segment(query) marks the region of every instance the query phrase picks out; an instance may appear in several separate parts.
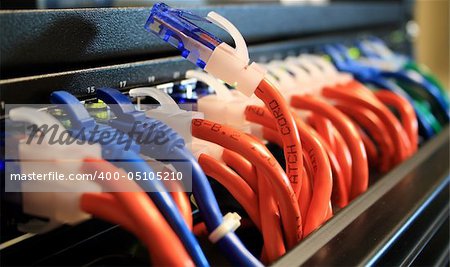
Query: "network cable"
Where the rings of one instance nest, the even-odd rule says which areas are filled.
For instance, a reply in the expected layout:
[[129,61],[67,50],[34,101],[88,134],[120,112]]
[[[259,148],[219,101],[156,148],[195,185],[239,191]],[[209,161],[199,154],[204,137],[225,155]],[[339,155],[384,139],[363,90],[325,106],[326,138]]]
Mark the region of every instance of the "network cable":
[[[154,204],[142,190],[138,190],[135,192],[123,192],[125,187],[121,181],[118,181],[101,183],[112,193],[86,193],[81,196],[80,205],[85,211],[105,219],[114,223],[120,224],[140,238],[147,246],[151,259],[155,265],[180,266],[195,266],[177,235],[173,231],[162,215]],[[86,159],[84,169],[87,173],[104,172],[124,172],[105,160],[91,159]]]
[[[379,119],[372,116],[371,120],[366,118],[366,121],[373,122],[374,120],[378,121],[378,128],[384,128],[383,122],[389,131],[386,131],[391,138],[390,138],[398,147],[396,151],[401,154],[394,156],[394,160],[390,166],[385,164],[385,172],[412,154],[417,147],[417,143],[413,145],[409,144],[409,140],[400,124],[389,109],[376,99],[372,93],[363,86],[355,81],[337,73],[333,66],[321,58],[316,56],[301,55],[298,60],[291,58],[290,62],[299,64],[304,68],[317,80],[321,77],[327,83],[321,83],[318,92],[324,97],[339,101],[338,103],[344,102],[347,113],[350,112],[359,118],[365,114],[369,116],[371,112],[367,111],[357,113],[353,108],[355,104],[360,106],[359,110],[367,108],[375,112],[375,116],[379,117]],[[366,136],[364,132],[360,132],[367,149],[371,156],[371,162],[375,162],[378,158],[375,147],[370,139]],[[282,79],[290,74],[282,68],[275,69],[280,74],[279,78]],[[384,148],[392,148],[392,145],[386,144]],[[339,81],[340,76],[347,79]],[[372,137],[381,139],[378,135]],[[386,139],[381,141],[391,141]],[[283,66],[282,61],[279,65]],[[383,157],[384,161],[388,158]],[[291,64],[285,67],[291,67]],[[331,135],[328,131],[327,135]],[[326,139],[330,140],[330,136]],[[374,155],[371,151],[375,151]],[[284,74],[282,78],[281,74]]]
[[[332,179],[331,168],[329,160],[325,150],[319,139],[315,137],[309,132],[303,128],[298,127],[300,135],[302,139],[302,146],[306,151],[305,155],[314,160],[314,166],[311,178],[313,182],[313,192],[308,211],[306,217],[305,215],[304,235],[307,235],[314,230],[325,221],[327,211],[332,189]],[[249,106],[246,110],[247,119],[253,122],[257,122],[263,124],[271,129],[275,128],[273,117],[268,114],[268,110],[264,108],[260,108],[256,106]]]
[[[427,102],[432,103],[431,110],[442,125],[447,124],[450,117],[450,111],[448,102],[445,94],[442,94],[439,88],[422,76],[402,68],[398,68],[394,70],[389,69],[379,68],[378,71],[378,76],[386,79],[390,79],[394,81],[404,89],[411,96],[416,99],[425,99]],[[352,58],[351,58],[346,48],[342,45],[339,44],[334,46],[341,52],[345,60],[351,64],[356,61]],[[378,49],[381,41],[377,41],[376,45]],[[383,49],[387,51],[387,48]]]
[[[330,200],[330,193],[332,188],[336,191],[335,195],[338,206],[343,207],[348,204],[348,192],[346,182],[339,164],[334,153],[324,140],[310,126],[305,123],[296,115],[296,122],[305,150],[304,155],[310,155],[304,158],[312,166],[311,159],[315,161],[314,166],[315,172],[308,176],[312,178],[316,182],[314,192],[316,200],[319,204],[314,203],[313,208],[310,209],[309,203],[311,200],[309,198],[307,207],[302,214],[308,220],[309,216],[306,215],[307,211],[317,213],[317,215],[322,216],[322,221],[316,219],[315,224],[309,230],[314,229],[323,222],[324,217],[322,212],[328,209],[328,204],[326,200]],[[250,121],[264,125],[264,137],[273,142],[281,144],[281,140],[274,130],[275,125],[272,122],[273,119],[265,108],[257,107],[251,107],[246,110],[247,117]],[[333,177],[332,181],[328,169],[333,172]],[[299,206],[304,205],[299,198]],[[327,158],[331,167],[328,166]],[[304,192],[302,187],[302,194]]]
[[[353,127],[354,138],[350,140],[348,138],[352,135],[346,135],[345,141],[349,143],[359,140],[363,141],[357,127],[344,115],[328,103],[313,95],[308,96],[303,94],[303,92],[299,91],[297,92],[293,89],[297,89],[291,84],[295,81],[289,82],[293,79],[287,79],[288,73],[276,69],[272,69],[272,71],[277,71],[277,77],[274,77],[279,80],[280,87],[284,89],[283,93],[290,99],[291,105],[300,99],[308,99],[308,103],[310,103],[314,106],[324,108],[329,108],[334,110],[334,112],[330,112],[329,115],[325,115],[320,113],[315,109],[311,107],[305,109],[314,112],[331,120],[329,116],[337,116],[332,119],[332,124],[340,123],[344,127]],[[349,146],[353,162],[352,167],[353,169],[351,187],[349,190],[350,194],[350,199],[352,199],[366,190],[368,183],[368,168],[366,151],[362,142],[361,147],[357,145]],[[308,61],[302,60],[302,65],[311,65]],[[318,90],[322,88],[323,84],[319,84]],[[318,69],[316,74],[320,75]],[[355,169],[359,173],[356,175]]]
[[[413,152],[417,150],[417,144],[411,144],[409,139],[401,124],[399,122],[388,108],[380,102],[368,92],[366,97],[356,97],[354,92],[347,90],[340,90],[328,88],[323,89],[323,95],[326,97],[337,100],[347,106],[359,106],[370,110],[379,117],[387,129],[387,133],[393,142],[396,154],[394,158],[396,160],[392,163],[395,165],[412,155]],[[362,87],[358,89],[362,90]]]
[[[154,245],[155,238],[160,240],[160,233],[166,232],[168,238],[174,241],[174,249],[180,252],[180,259],[172,257],[163,258],[159,255],[166,255],[170,250],[160,251],[158,255],[153,257],[154,262],[161,264],[194,265],[181,243],[152,205],[146,196],[139,198],[138,187],[132,182],[128,180],[112,180],[97,179],[93,181],[84,181],[80,183],[71,183],[67,181],[53,181],[49,183],[32,183],[23,183],[24,188],[36,190],[40,187],[49,191],[28,194],[24,191],[23,208],[27,213],[48,219],[52,222],[74,224],[89,218],[84,211],[104,218],[112,222],[117,222],[133,232],[147,244],[150,251],[156,252],[159,248]],[[40,160],[44,160],[38,167],[40,171],[47,169],[57,170],[63,173],[72,172],[90,173],[101,169],[105,171],[120,171],[110,164],[104,165],[105,161],[100,159],[102,155],[101,146],[95,141],[96,137],[92,135],[91,138],[80,139],[76,142],[69,140],[65,144],[55,145],[51,143],[54,136],[61,136],[74,132],[66,131],[64,126],[55,118],[49,114],[32,108],[22,107],[13,109],[9,112],[10,118],[15,121],[25,121],[35,125],[39,128],[52,126],[53,131],[45,132],[30,143],[22,142],[19,145],[21,164],[21,171],[27,173],[35,171],[37,166],[33,163],[29,164],[29,160],[38,156]],[[125,206],[112,204],[102,207],[98,201],[85,200],[90,196],[86,192],[102,192],[102,187],[110,191],[128,190],[134,193],[115,193],[116,197],[107,199],[114,201],[117,197]],[[156,229],[153,224],[148,225],[151,216],[157,221],[162,220],[160,228]],[[136,212],[141,207],[151,213]],[[91,193],[95,197],[106,196],[105,194]],[[157,237],[153,238],[152,233],[158,229]],[[146,223],[149,228],[141,227]],[[81,142],[88,139],[90,143]],[[68,160],[71,164],[67,165]]]
[[409,138],[414,150],[413,151],[414,153],[417,149],[417,144],[419,144],[418,137],[418,125],[416,115],[411,105],[403,98],[391,92],[383,90],[381,90],[374,93],[375,95],[380,101],[393,108],[398,112],[401,118],[401,122]]
[[[288,74],[278,70],[277,74],[280,87],[284,89],[283,93],[289,97],[292,106],[308,110],[325,117],[330,120],[338,129],[342,133],[346,131],[345,141],[349,143],[349,147],[352,157],[353,162],[352,167],[352,179],[350,191],[350,199],[352,199],[366,190],[368,185],[368,168],[366,151],[363,144],[358,128],[343,114],[331,105],[312,95],[303,95],[301,91],[297,93],[292,89],[295,89],[289,81],[291,79],[284,79]],[[302,98],[307,102],[296,106],[296,103]],[[322,113],[329,108],[330,112]],[[361,145],[356,145],[355,142],[361,142]],[[301,62],[304,64],[309,63],[304,60]],[[319,88],[320,90],[323,85],[321,84]],[[332,113],[331,110],[335,110]],[[335,124],[341,124],[338,126]],[[351,135],[350,132],[354,132]]]
[[[301,173],[302,167],[301,144],[294,120],[285,101],[271,83],[264,79],[265,71],[256,63],[249,64],[249,58],[246,44],[238,30],[227,20],[214,12],[209,13],[207,19],[203,18],[182,10],[173,9],[162,3],[157,3],[153,7],[149,18],[145,26],[149,31],[154,33],[180,50],[182,56],[214,76],[221,79],[229,84],[233,85],[247,96],[254,94],[262,100],[277,120],[277,128],[283,139],[283,149],[286,160],[286,171],[297,197],[302,181]],[[232,48],[210,33],[200,28],[191,22],[192,18],[201,22],[212,22],[229,32],[235,41],[236,49]]]
[[[269,151],[260,143],[251,137],[241,132],[226,126],[209,121],[200,119],[194,119],[192,123],[192,132],[195,137],[218,144],[226,148],[239,153],[244,156],[255,165],[256,169],[260,169],[265,177],[272,177],[269,180],[273,187],[279,203],[283,227],[286,236],[287,248],[291,248],[296,245],[302,237],[302,224],[296,196],[284,171]],[[215,131],[216,127],[220,127],[220,131]]]
[[368,184],[368,174],[367,156],[360,134],[349,119],[335,108],[322,100],[319,99],[312,96],[293,96],[292,98],[291,105],[295,108],[312,111],[320,115],[328,118],[343,136],[348,145],[353,160],[352,165],[352,186],[350,192],[350,198],[351,200],[367,190]]
[[[137,111],[131,101],[117,90],[109,88],[97,89],[97,96],[110,106],[117,118],[110,121],[110,125],[120,131],[126,133],[130,132],[137,123],[143,126],[145,122],[149,125],[155,125],[170,138],[170,142],[156,147],[154,144],[141,144],[141,153],[156,159],[160,158],[186,160],[192,165],[192,186],[194,197],[208,228],[211,233],[222,223],[223,217],[210,186],[205,175],[194,157],[185,147],[182,138],[175,132],[166,125],[161,122],[151,118],[146,117],[145,113],[141,111]],[[260,265],[259,261],[247,250],[234,233],[229,233],[218,241],[218,245],[226,252],[230,255],[230,259],[238,265],[255,266]],[[172,164],[177,168],[184,168],[176,160]],[[139,129],[140,132],[145,133],[150,130],[148,127]]]
[[357,46],[360,51],[365,57],[369,58],[369,62],[374,63],[390,63],[390,70],[397,71],[405,70],[412,75],[417,74],[421,76],[438,89],[440,94],[439,96],[446,104],[448,108],[449,102],[448,94],[444,87],[434,75],[430,71],[426,66],[418,64],[410,57],[393,52],[386,44],[383,40],[374,36],[373,36],[357,42]]
[[269,263],[274,261],[284,255],[286,251],[284,245],[283,236],[279,221],[278,208],[273,200],[273,196],[271,191],[271,187],[266,184],[267,179],[263,177],[258,178],[258,190],[262,197],[258,197],[245,181],[230,168],[212,157],[203,153],[199,158],[199,162],[207,175],[213,177],[226,187],[235,198],[244,208],[250,217],[262,234],[264,242],[262,258],[264,262]]
[[[68,114],[71,120],[72,129],[72,136],[80,136],[89,137],[90,142],[97,142],[103,132],[110,132],[109,136],[115,136],[120,140],[111,140],[102,146],[102,155],[104,159],[112,161],[119,167],[132,172],[139,171],[147,173],[152,173],[153,171],[147,163],[138,154],[140,148],[127,134],[115,135],[117,130],[105,125],[97,124],[84,107],[74,96],[64,91],[57,91],[52,93],[51,98],[52,103],[57,104]],[[164,186],[160,181],[156,180],[151,181],[147,180],[137,180],[140,186],[147,192],[163,214],[173,229],[177,233],[196,264],[204,266],[209,266],[200,246],[181,215],[178,210],[176,205]],[[125,147],[126,143],[130,144],[130,148]],[[92,131],[96,126],[98,131]],[[91,136],[93,132],[97,134]]]
[[[329,146],[331,151],[336,155],[336,159],[342,171],[342,174],[345,186],[347,188],[346,193],[347,197],[346,200],[348,204],[349,193],[351,189],[352,171],[352,159],[350,151],[344,139],[340,133],[331,123],[329,120],[316,114],[312,114],[307,120],[308,124],[322,137],[323,143]],[[316,116],[323,118],[318,120],[314,117],[318,117]],[[309,126],[307,124],[303,127]],[[335,185],[340,183],[334,183]]]
[[430,112],[421,104],[410,97],[403,89],[393,82],[381,76],[380,72],[376,69],[365,66],[359,65],[353,62],[351,63],[345,60],[339,50],[333,46],[328,45],[324,47],[327,54],[331,57],[337,68],[341,71],[348,72],[354,75],[361,82],[374,85],[379,88],[389,90],[407,99],[413,106],[415,110],[419,124],[419,128],[422,136],[427,139],[431,137],[440,130],[440,125],[434,115]]

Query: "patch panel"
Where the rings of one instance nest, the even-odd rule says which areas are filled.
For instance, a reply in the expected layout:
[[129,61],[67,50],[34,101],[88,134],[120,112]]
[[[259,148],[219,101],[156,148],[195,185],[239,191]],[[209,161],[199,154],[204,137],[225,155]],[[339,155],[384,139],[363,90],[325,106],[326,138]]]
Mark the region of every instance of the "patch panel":
[[[15,37],[20,31],[12,33],[14,21],[21,19],[26,25],[38,16],[37,26],[29,36],[40,36],[39,43],[45,47],[56,38],[78,31],[78,40],[89,40],[90,46],[69,59],[62,57],[61,51],[76,52],[72,44],[50,51],[45,57],[30,48],[31,55],[13,53],[2,59],[2,78],[0,82],[2,109],[2,126],[15,129],[4,137],[2,146],[16,146],[22,158],[29,150],[20,138],[25,134],[23,121],[38,121],[49,115],[65,128],[84,132],[99,124],[103,132],[129,134],[134,151],[103,145],[104,156],[136,152],[131,164],[149,163],[152,168],[163,168],[155,159],[177,157],[171,168],[184,169],[182,162],[187,160],[193,170],[193,195],[171,193],[161,201],[154,194],[111,192],[80,194],[78,212],[84,216],[91,213],[112,223],[91,219],[72,226],[60,225],[62,213],[48,220],[49,207],[36,216],[25,215],[20,209],[27,204],[20,194],[2,193],[2,228],[0,251],[3,263],[9,266],[26,265],[42,266],[68,264],[87,266],[109,265],[140,266],[151,264],[244,265],[357,265],[409,262],[426,259],[433,249],[445,263],[444,241],[435,238],[446,226],[449,178],[448,159],[448,126],[439,109],[428,110],[428,117],[439,113],[440,128],[435,133],[418,137],[414,111],[408,101],[389,92],[372,91],[342,72],[337,72],[332,62],[342,71],[351,72],[362,82],[369,71],[355,63],[383,68],[379,61],[392,63],[404,58],[395,53],[389,56],[380,56],[380,43],[409,55],[407,36],[403,29],[406,13],[403,4],[379,3],[353,5],[332,3],[324,6],[234,5],[194,8],[194,14],[206,15],[206,11],[215,10],[235,23],[249,42],[249,58],[265,73],[255,92],[258,97],[246,98],[238,90],[247,91],[252,82],[210,68],[209,62],[198,61],[190,39],[183,39],[182,55],[213,74],[209,76],[146,33],[143,27],[146,9],[108,9],[13,12],[0,10],[0,20],[9,25],[10,38],[2,43],[1,52],[26,45]],[[161,10],[152,12],[149,23],[151,30],[166,41],[183,33],[177,19],[205,21],[178,9],[167,13],[164,4]],[[129,130],[144,119],[172,138],[162,147],[140,142]],[[120,173],[129,166],[113,158],[109,163],[92,158],[81,159],[81,166],[88,171],[112,171]],[[236,44],[236,58],[246,60],[239,37],[223,17],[212,14],[207,18],[231,32]],[[53,21],[66,20],[73,22],[64,31],[50,37],[45,26],[56,27]],[[250,14],[266,14],[257,19],[264,27],[249,27]],[[188,35],[199,42],[215,31],[209,24],[202,35]],[[165,232],[166,243],[151,223],[145,215],[150,215]],[[39,110],[13,109],[25,104],[40,104]],[[45,234],[21,234],[35,230],[47,226]],[[154,200],[157,209],[146,214],[137,211],[136,207],[149,211]],[[367,49],[356,45],[363,40],[372,41]],[[56,157],[48,148],[40,157]],[[338,49],[338,58],[327,48],[331,45]],[[174,200],[173,208],[164,208],[169,198]],[[98,208],[100,204],[114,209],[113,213]],[[427,77],[421,70],[410,66],[411,70]],[[147,191],[151,184],[137,181]],[[231,41],[222,32],[217,39]],[[94,153],[95,149],[80,149],[84,153]],[[228,72],[237,68],[228,61]],[[319,22],[317,14],[330,17]],[[180,39],[171,42],[180,49]],[[339,56],[343,56],[345,64],[340,66]],[[186,146],[172,128],[185,139]],[[179,257],[171,257],[168,247]],[[302,24],[295,22],[300,16],[304,19]],[[120,224],[137,237],[114,224]],[[107,28],[116,25],[114,34]],[[140,130],[158,133],[141,126]],[[381,17],[374,10],[385,11]],[[57,159],[52,168],[59,168]],[[416,102],[421,95],[413,95]]]

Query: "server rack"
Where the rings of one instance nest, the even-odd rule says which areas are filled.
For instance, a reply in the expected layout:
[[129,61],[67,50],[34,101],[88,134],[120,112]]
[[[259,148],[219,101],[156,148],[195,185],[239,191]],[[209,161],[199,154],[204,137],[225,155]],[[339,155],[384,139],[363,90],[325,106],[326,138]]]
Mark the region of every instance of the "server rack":
[[[48,103],[48,96],[53,90],[64,89],[83,99],[91,99],[96,88],[108,86],[124,90],[143,85],[154,85],[183,80],[185,71],[193,66],[175,55],[169,47],[144,31],[143,26],[149,11],[145,8],[107,8],[100,9],[47,10],[43,11],[0,11],[1,35],[1,71],[0,89],[2,109],[8,104]],[[449,145],[447,128],[439,136],[425,144],[416,155],[373,184],[367,193],[358,198],[281,259],[273,264],[278,266],[305,265],[342,265],[373,264],[394,265],[402,263],[429,263],[431,258],[438,265],[448,262]],[[192,8],[195,13],[205,14],[213,9],[231,20],[241,31],[248,42],[251,58],[257,61],[264,62],[304,52],[315,52],[324,44],[337,42],[350,43],[361,36],[374,35],[382,37],[398,50],[410,53],[410,45],[404,26],[410,15],[410,1],[398,2],[332,3],[319,6],[304,5],[286,6],[275,4],[241,4]],[[79,226],[63,228],[43,236],[22,236],[23,241],[1,245],[2,261],[8,265],[53,265],[64,264],[65,257],[70,257],[73,265],[82,265],[94,255],[79,255],[89,248],[118,236],[126,243],[133,238],[113,226],[99,222],[88,222]],[[229,36],[218,34],[223,40],[230,41]],[[14,226],[14,222],[7,222],[6,227]],[[17,257],[24,254],[28,257]]]

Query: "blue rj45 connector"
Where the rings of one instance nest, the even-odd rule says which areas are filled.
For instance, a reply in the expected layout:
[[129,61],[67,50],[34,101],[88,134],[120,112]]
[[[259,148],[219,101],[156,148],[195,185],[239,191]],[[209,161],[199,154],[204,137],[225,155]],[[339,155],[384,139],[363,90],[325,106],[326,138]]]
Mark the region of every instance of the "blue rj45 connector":
[[[116,137],[116,139],[110,139],[102,145],[102,157],[119,167],[124,169],[129,172],[136,172],[149,173],[153,172],[147,162],[140,157],[139,153],[141,148],[132,138],[125,133],[118,130],[107,125],[98,124],[89,114],[83,105],[79,102],[77,98],[65,91],[57,91],[52,93],[51,98],[51,102],[59,105],[68,115],[70,119],[72,127],[71,132],[74,137],[82,137],[91,142],[98,143],[104,135]],[[209,265],[196,239],[186,224],[175,203],[166,189],[162,182],[156,179],[150,180],[139,179],[135,181],[146,191],[150,192],[149,195],[166,219],[172,228],[178,235],[197,266],[209,266]],[[124,108],[129,110],[134,107],[131,105],[125,105]],[[138,116],[140,114],[134,113]]]
[[181,51],[181,55],[199,67],[204,69],[214,49],[223,42],[218,38],[194,24],[190,21],[194,21],[206,23],[211,23],[210,21],[189,12],[172,8],[163,3],[158,3],[153,6],[150,16],[145,26],[147,30],[160,36],[164,41],[169,43]]
[[[171,8],[162,3],[158,3],[153,6],[151,13],[145,26],[146,29],[155,34],[181,51],[182,56],[215,77],[234,87],[245,95],[251,96],[266,74],[266,70],[254,62],[249,64],[250,60],[246,43],[242,35],[236,27],[229,20],[214,12],[209,12],[206,18],[199,17],[189,12]],[[194,24],[193,21],[211,23],[228,32],[234,40],[235,49],[215,36]]]

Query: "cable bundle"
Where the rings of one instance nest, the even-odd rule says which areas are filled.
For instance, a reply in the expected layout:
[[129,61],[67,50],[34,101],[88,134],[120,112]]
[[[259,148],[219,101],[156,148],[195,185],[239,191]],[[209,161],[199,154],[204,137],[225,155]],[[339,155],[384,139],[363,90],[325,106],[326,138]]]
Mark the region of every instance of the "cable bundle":
[[[369,58],[351,58],[343,45],[330,45],[323,48],[335,65],[331,64],[324,55],[301,55],[263,64],[249,63],[247,48],[241,35],[229,21],[214,13],[208,15],[208,20],[227,30],[235,40],[235,49],[191,22],[195,15],[160,4],[155,5],[146,26],[152,32],[175,45],[186,58],[215,77],[209,76],[204,73],[190,74],[207,83],[218,93],[215,97],[199,99],[199,107],[205,118],[190,118],[178,108],[144,112],[136,108],[129,97],[114,89],[104,88],[97,90],[97,97],[108,105],[115,116],[104,125],[97,123],[74,96],[62,91],[52,93],[52,103],[60,104],[70,118],[73,136],[100,125],[100,131],[89,141],[101,145],[102,159],[86,157],[82,159],[82,170],[90,173],[112,171],[125,175],[126,171],[142,170],[153,173],[144,156],[156,161],[172,160],[171,165],[163,167],[191,174],[193,198],[202,218],[202,223],[193,225],[191,203],[181,183],[166,183],[136,179],[127,183],[134,191],[121,192],[122,183],[102,183],[105,192],[86,192],[78,198],[79,210],[118,224],[138,236],[148,247],[152,263],[158,265],[209,266],[208,260],[193,234],[206,235],[235,265],[256,266],[273,263],[369,188],[371,171],[386,173],[409,158],[417,151],[420,141],[428,139],[447,123],[449,118],[448,99],[439,83],[415,64],[389,52],[384,44],[378,39],[361,42],[358,47]],[[206,175],[223,185],[247,213],[250,224],[258,229],[264,241],[260,256],[251,254],[233,231],[240,225],[240,216],[234,213],[223,215]],[[130,142],[130,147],[106,145],[100,142],[101,133],[117,133]],[[136,129],[154,138],[161,132],[168,140],[161,145],[141,143],[139,137],[131,133]],[[175,132],[177,115],[193,136],[192,146],[187,146],[180,133]],[[169,97],[150,90],[148,95],[156,99],[163,107],[172,101]],[[268,142],[277,144],[283,152],[283,158],[276,158],[266,146]],[[395,62],[396,71],[382,69],[381,62]],[[217,79],[221,79],[238,90],[229,91]],[[415,71],[422,79],[410,76],[405,70]],[[144,87],[129,94],[145,93]],[[226,111],[218,115],[214,108]],[[157,120],[151,115],[160,112]],[[121,160],[133,162],[126,165]],[[192,169],[186,168],[186,161]]]

